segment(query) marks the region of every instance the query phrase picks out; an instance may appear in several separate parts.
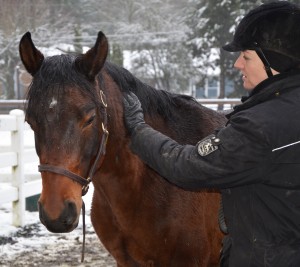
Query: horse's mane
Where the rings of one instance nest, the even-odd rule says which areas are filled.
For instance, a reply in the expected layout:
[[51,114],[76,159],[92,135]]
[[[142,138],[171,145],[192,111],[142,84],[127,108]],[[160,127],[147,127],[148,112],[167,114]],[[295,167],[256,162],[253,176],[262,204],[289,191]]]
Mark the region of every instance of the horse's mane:
[[136,94],[141,102],[143,109],[145,113],[154,114],[158,114],[166,119],[170,119],[170,117],[174,117],[174,113],[178,107],[178,105],[190,103],[192,105],[199,105],[194,98],[190,96],[173,93],[167,91],[155,89],[149,85],[144,83],[133,75],[127,70],[123,68],[108,62],[105,63],[105,69],[123,93],[130,92],[130,91]]
[[105,70],[119,87],[121,92],[125,93],[130,91],[136,94],[141,102],[144,113],[154,117],[161,116],[168,125],[167,129],[172,129],[174,134],[173,137],[179,142],[195,143],[201,136],[205,136],[210,133],[216,128],[221,126],[225,121],[224,116],[199,104],[193,97],[185,95],[172,93],[162,90],[158,90],[142,82],[125,69],[110,63],[106,62],[105,66]]

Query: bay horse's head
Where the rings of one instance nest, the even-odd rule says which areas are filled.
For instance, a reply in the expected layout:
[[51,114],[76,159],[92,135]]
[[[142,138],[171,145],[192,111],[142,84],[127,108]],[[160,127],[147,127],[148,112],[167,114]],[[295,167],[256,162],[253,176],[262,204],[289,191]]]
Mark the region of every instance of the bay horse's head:
[[93,48],[81,55],[62,55],[45,58],[43,54],[37,49],[32,41],[29,31],[22,37],[19,47],[21,59],[26,69],[33,77],[28,93],[28,102],[26,112],[26,120],[34,131],[36,151],[39,157],[43,188],[39,202],[39,214],[41,222],[52,232],[68,232],[73,230],[78,224],[82,203],[81,196],[85,193],[88,182],[87,177],[92,174],[99,160],[104,141],[106,118],[106,110],[104,96],[98,84],[96,77],[104,65],[108,51],[108,43],[104,34],[99,32],[97,40]]

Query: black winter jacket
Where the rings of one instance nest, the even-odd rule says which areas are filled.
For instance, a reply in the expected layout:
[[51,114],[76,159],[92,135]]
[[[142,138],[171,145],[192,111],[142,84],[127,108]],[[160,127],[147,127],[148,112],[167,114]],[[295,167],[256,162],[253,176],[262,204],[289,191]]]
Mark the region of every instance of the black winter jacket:
[[166,136],[156,131],[146,124],[137,127],[133,133],[131,149],[143,159],[146,163],[171,182],[185,189],[196,190],[205,187],[220,188],[222,192],[225,218],[228,226],[230,245],[229,267],[245,267],[249,266],[282,267],[300,266],[300,71],[294,71],[284,74],[279,74],[262,82],[253,90],[251,95],[228,116],[229,120],[227,126],[201,141],[196,146],[188,145],[182,146]]

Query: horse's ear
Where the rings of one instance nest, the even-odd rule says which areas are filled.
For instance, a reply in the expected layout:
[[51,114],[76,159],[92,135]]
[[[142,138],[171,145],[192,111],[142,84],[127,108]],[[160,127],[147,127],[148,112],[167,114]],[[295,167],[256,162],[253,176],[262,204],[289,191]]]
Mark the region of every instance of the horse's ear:
[[30,32],[26,32],[23,36],[20,41],[19,47],[19,51],[22,62],[24,65],[27,71],[33,76],[39,69],[44,59],[44,55],[36,48],[32,41]]
[[97,39],[95,45],[89,50],[84,54],[80,55],[76,60],[76,66],[80,72],[84,74],[89,80],[93,81],[98,73],[99,73],[105,62],[108,52],[108,42],[106,37],[103,32],[99,31]]

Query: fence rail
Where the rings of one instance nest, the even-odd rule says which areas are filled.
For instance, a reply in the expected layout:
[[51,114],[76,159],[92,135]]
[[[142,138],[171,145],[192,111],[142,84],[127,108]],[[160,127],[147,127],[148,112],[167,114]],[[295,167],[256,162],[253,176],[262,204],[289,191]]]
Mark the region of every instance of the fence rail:
[[215,99],[197,98],[199,99],[195,99],[200,103],[205,105],[208,104],[226,104],[233,105],[240,104],[241,102],[241,100],[237,98],[229,98],[219,99]]
[[0,114],[8,114],[11,110],[16,109],[24,110],[25,109],[25,105],[26,101],[24,100],[0,100]]
[[38,158],[35,152],[35,148],[33,146],[29,147],[25,146],[24,141],[25,132],[30,130],[31,131],[27,123],[24,123],[24,111],[16,109],[11,111],[10,111],[8,115],[0,115],[0,133],[7,132],[11,133],[7,144],[3,144],[3,139],[0,148],[0,204],[12,202],[12,224],[16,226],[24,226],[25,222],[25,208],[26,198],[40,193],[42,188],[41,177],[37,172],[29,175],[25,173],[25,165],[28,163],[38,162]]
[[[229,106],[231,107],[233,106],[241,103],[240,99],[236,98],[213,99],[200,98],[197,98],[199,99],[195,99],[201,104],[210,106],[211,105],[217,105],[224,104],[225,108]],[[11,110],[15,109],[19,109],[24,110],[25,108],[26,101],[24,100],[0,100],[0,114],[6,114]]]

